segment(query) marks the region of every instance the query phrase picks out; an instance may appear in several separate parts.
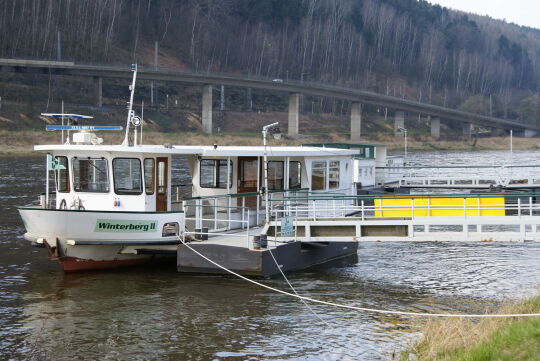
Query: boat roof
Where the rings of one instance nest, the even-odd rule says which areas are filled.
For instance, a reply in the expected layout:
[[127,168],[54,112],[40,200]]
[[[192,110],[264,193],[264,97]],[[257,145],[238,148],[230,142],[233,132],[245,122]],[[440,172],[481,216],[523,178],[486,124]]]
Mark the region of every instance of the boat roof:
[[[264,156],[264,146],[201,146],[179,145],[148,145],[134,146],[112,145],[89,145],[67,144],[60,144],[58,145],[38,145],[34,146],[34,150],[39,151],[67,151],[102,152],[140,153],[153,154],[188,155],[196,155],[216,157],[219,156]],[[267,146],[267,155],[272,157],[303,156],[346,156],[359,154],[359,149],[342,149],[326,147],[286,146]]]

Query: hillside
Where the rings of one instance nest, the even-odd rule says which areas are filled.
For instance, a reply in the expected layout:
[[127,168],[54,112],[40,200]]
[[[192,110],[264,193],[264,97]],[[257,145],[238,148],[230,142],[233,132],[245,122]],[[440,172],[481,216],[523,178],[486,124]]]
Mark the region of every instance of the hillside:
[[[432,5],[423,0],[106,0],[81,1],[61,0],[0,0],[0,57],[59,58],[85,62],[137,63],[152,65],[154,41],[159,43],[159,66],[185,70],[241,73],[266,77],[321,82],[371,90],[387,94],[533,123],[540,122],[540,30],[522,27],[484,17],[467,14]],[[33,94],[46,90],[47,103],[69,98],[75,89],[81,90],[80,81],[36,78],[30,80],[5,75],[0,76],[0,95],[5,100],[28,101],[27,97],[13,97],[24,88],[43,87],[32,92],[33,102],[44,101]],[[318,104],[317,113],[347,113],[347,104],[315,99],[304,103],[304,111],[313,111],[314,103]],[[167,89],[161,89],[161,103],[166,93],[188,98],[186,108],[196,108],[196,90],[164,83]],[[245,102],[243,95],[227,99],[235,111],[243,109]],[[109,89],[106,97],[117,99],[124,93]],[[283,99],[278,101],[273,104],[282,111]],[[108,86],[118,86],[111,81]]]

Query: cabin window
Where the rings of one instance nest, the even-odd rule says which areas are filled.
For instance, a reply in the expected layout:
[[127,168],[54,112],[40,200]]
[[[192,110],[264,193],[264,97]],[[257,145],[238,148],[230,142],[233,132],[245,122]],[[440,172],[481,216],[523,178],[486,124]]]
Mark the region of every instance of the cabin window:
[[69,171],[68,160],[66,156],[62,156],[55,157],[60,165],[64,166],[65,169],[60,169],[55,171],[56,178],[56,182],[57,192],[65,193],[69,193],[70,191]]
[[148,195],[152,195],[154,192],[155,169],[155,160],[152,158],[145,158],[144,161],[144,173],[145,189],[145,193]]
[[142,193],[142,191],[141,160],[136,158],[115,158],[113,161],[114,187],[116,194],[131,195],[137,195]]
[[297,189],[301,188],[301,162],[297,161],[290,161],[289,164],[289,189]]
[[108,164],[106,158],[82,158],[74,157],[72,161],[74,191],[79,192],[94,192],[109,193]]
[[[211,159],[201,159],[200,162],[200,186],[203,188],[219,188],[223,189],[227,188],[227,160]],[[229,177],[229,187],[232,187],[232,171],[233,165],[232,161],[229,161],[229,166],[230,170]]]
[[268,161],[268,186],[269,190],[283,190],[284,186],[284,161]]
[[327,162],[313,162],[312,165],[311,186],[312,190],[326,190],[327,174]]
[[340,162],[338,161],[331,161],[329,164],[329,189],[335,189],[339,188],[340,182]]

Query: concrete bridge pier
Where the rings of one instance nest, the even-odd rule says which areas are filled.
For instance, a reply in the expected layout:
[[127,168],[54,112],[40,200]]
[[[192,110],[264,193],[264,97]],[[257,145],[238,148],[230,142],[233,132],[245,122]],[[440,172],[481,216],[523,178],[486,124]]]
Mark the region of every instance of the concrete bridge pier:
[[462,123],[463,129],[463,133],[462,133],[464,137],[471,137],[472,134],[471,129],[471,123],[469,122],[464,122]]
[[431,132],[431,137],[437,140],[440,139],[440,118],[436,117],[432,117],[430,122]]
[[213,105],[212,96],[212,85],[204,85],[202,88],[202,127],[204,132],[210,134],[212,133],[212,103]]
[[405,112],[403,111],[397,111],[395,112],[395,116],[394,127],[395,135],[399,135],[401,133],[397,130],[400,128],[405,128]]
[[300,93],[289,93],[288,120],[288,136],[295,138],[299,135],[299,120],[300,98]]
[[359,141],[361,137],[361,132],[362,110],[362,104],[358,102],[352,102],[351,105],[351,140],[354,141]]
[[102,87],[102,77],[95,77],[93,78],[94,82],[95,98],[95,103],[97,107],[101,107],[103,106]]
[[539,133],[536,131],[527,129],[525,130],[524,131],[524,137],[527,138],[531,138],[537,135]]

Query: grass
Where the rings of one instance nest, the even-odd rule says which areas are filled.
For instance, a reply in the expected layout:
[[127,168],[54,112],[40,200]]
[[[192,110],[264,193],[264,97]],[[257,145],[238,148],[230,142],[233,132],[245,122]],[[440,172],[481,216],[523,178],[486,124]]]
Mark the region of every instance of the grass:
[[[529,361],[540,360],[540,317],[528,317],[526,318],[488,318],[478,321],[466,319],[448,319],[429,322],[423,332],[424,336],[416,345],[402,355],[402,360],[435,361]],[[492,312],[504,314],[529,313],[540,313],[540,296],[518,303],[504,306],[500,310]]]

